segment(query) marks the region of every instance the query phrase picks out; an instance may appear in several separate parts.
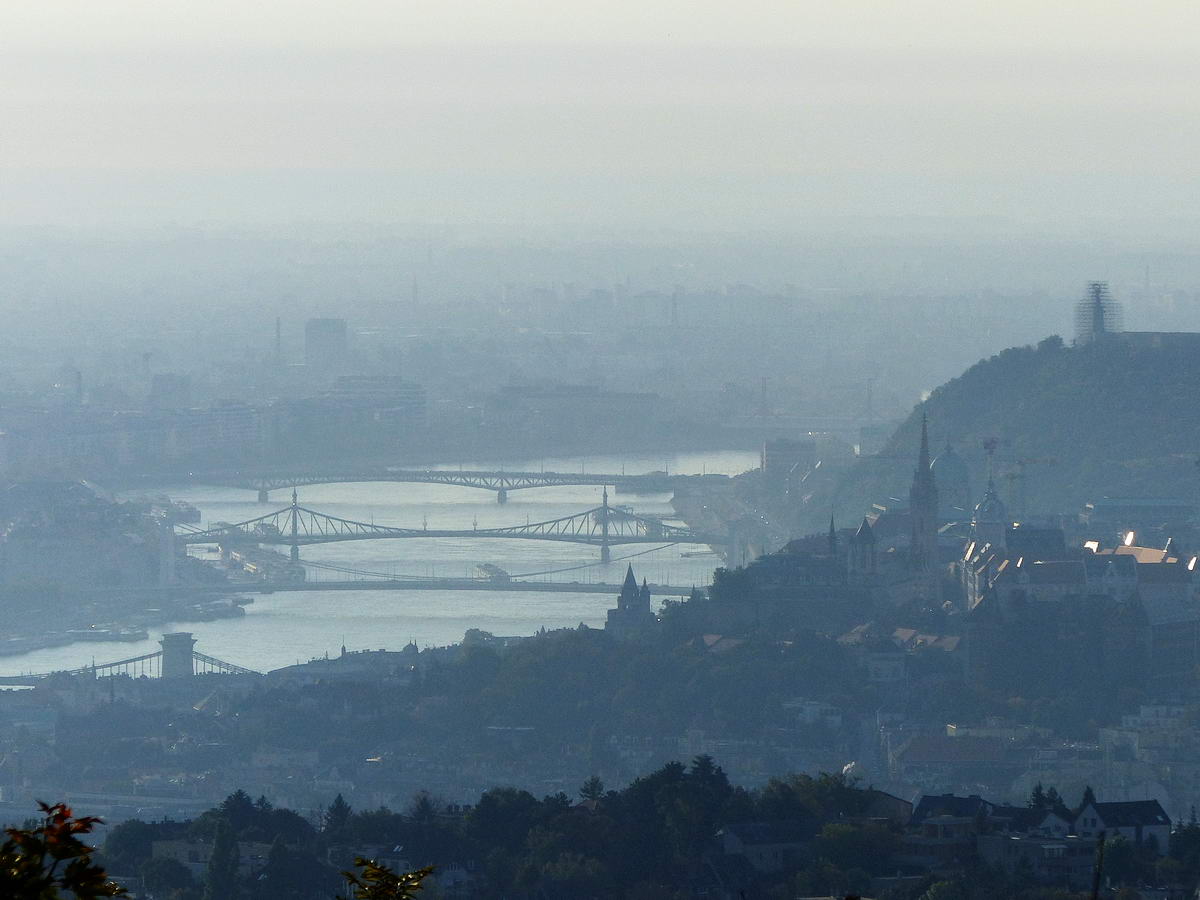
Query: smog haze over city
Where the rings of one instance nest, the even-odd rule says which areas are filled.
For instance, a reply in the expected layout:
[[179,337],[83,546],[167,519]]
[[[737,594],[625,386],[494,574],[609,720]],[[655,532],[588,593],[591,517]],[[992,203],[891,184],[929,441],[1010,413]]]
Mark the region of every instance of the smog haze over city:
[[[53,0],[4,10],[0,32],[0,824],[23,830],[0,849],[0,895],[29,899],[45,873],[70,897],[125,895],[150,900],[332,900],[336,897],[625,898],[873,898],[877,900],[1182,900],[1200,889],[1200,452],[1200,178],[1199,7],[1192,3],[708,2],[163,2]],[[45,868],[36,846],[62,847],[76,814],[94,875]]]

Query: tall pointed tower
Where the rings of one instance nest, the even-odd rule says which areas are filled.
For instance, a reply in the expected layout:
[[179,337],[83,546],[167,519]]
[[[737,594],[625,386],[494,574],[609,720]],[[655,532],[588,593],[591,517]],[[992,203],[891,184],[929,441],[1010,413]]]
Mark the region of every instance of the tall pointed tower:
[[858,529],[850,538],[850,549],[848,559],[848,570],[851,575],[858,576],[874,576],[877,571],[875,540],[872,528],[868,519],[864,517]]
[[621,641],[643,636],[652,629],[656,621],[651,604],[651,591],[644,579],[640,589],[630,564],[627,571],[621,591],[617,599],[617,607],[608,610],[605,629]]
[[926,416],[923,411],[922,417],[920,449],[917,464],[909,494],[911,526],[910,557],[914,568],[931,573],[937,566],[938,495],[933,472],[930,465],[929,442]]
[[641,594],[631,564],[629,564],[621,591],[618,597],[618,610],[636,610],[640,604]]

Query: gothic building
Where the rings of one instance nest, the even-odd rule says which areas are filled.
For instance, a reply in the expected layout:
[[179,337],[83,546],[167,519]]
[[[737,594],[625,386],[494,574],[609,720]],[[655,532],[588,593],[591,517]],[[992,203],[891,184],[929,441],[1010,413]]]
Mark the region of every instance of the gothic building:
[[971,540],[980,546],[986,543],[995,548],[1003,548],[1010,523],[1007,510],[995,489],[994,480],[989,477],[988,486],[983,499],[974,509],[971,527]]
[[876,541],[868,518],[864,517],[859,527],[849,540],[847,565],[849,574],[854,578],[862,578],[877,575]]
[[623,585],[617,600],[617,608],[608,610],[605,629],[619,639],[627,639],[637,637],[648,632],[655,623],[655,617],[651,607],[651,598],[649,588],[645,581],[639,588],[630,564]]

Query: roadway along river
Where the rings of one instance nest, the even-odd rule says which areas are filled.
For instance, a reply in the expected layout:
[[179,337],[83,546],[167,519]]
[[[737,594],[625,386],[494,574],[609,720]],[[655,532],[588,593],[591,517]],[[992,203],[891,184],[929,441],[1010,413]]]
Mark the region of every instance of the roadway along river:
[[[469,627],[504,635],[530,635],[542,627],[599,626],[616,598],[605,593],[406,591],[321,591],[255,596],[244,618],[179,624],[152,633],[146,641],[126,643],[77,643],[0,659],[0,675],[53,670],[130,657],[155,650],[162,630],[193,631],[200,652],[262,671],[349,649],[398,649],[411,640],[424,647],[458,642]],[[681,585],[708,584],[718,556],[682,556],[708,548],[679,545],[648,551],[645,545],[615,546],[612,563],[600,566],[598,547],[524,540],[406,539],[338,543],[302,548],[303,560],[380,573],[453,577],[470,576],[478,563],[494,563],[514,575],[570,569],[541,577],[548,580],[619,583],[631,562],[639,579]],[[335,516],[396,526],[456,529],[485,528],[558,518],[600,505],[600,487],[543,488],[511,491],[506,505],[498,504],[492,491],[438,485],[366,483],[301,487],[300,504]],[[633,457],[598,457],[504,462],[506,470],[536,470],[640,473],[669,467],[670,474],[739,473],[758,465],[754,452],[728,451]],[[199,507],[205,527],[216,521],[240,522],[289,504],[289,491],[273,492],[269,504],[259,504],[254,492],[228,488],[166,485],[142,493],[165,493]],[[630,505],[637,513],[671,514],[670,495],[615,495],[609,503]],[[309,579],[342,579],[349,576],[312,567]],[[465,462],[463,468],[500,468],[488,462]]]

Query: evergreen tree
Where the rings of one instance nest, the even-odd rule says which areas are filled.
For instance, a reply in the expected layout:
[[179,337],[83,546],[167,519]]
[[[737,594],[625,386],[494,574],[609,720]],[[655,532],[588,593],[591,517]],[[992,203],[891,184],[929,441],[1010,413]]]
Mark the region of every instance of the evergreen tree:
[[225,819],[221,819],[217,825],[212,854],[210,858],[205,877],[203,900],[235,900],[240,894],[238,875],[240,860],[239,847],[231,826]]
[[244,791],[239,789],[229,796],[221,803],[219,810],[222,816],[228,821],[236,835],[240,835],[243,830],[251,826],[255,820],[257,811],[254,803],[248,794]]
[[579,791],[580,797],[585,800],[594,801],[600,800],[604,794],[604,785],[602,780],[597,776],[593,775],[584,782]]
[[323,830],[327,832],[337,832],[345,828],[349,821],[353,811],[351,806],[344,799],[340,792],[325,812],[323,818]]
[[428,827],[434,823],[437,815],[437,806],[427,791],[420,791],[414,797],[408,809],[408,818],[416,825],[420,827]]
[[1046,791],[1045,800],[1045,804],[1044,808],[1051,810],[1057,810],[1062,806],[1062,802],[1056,787],[1052,786]]
[[1030,809],[1045,809],[1047,804],[1047,797],[1042,784],[1039,781],[1035,786],[1031,794],[1027,804]]

